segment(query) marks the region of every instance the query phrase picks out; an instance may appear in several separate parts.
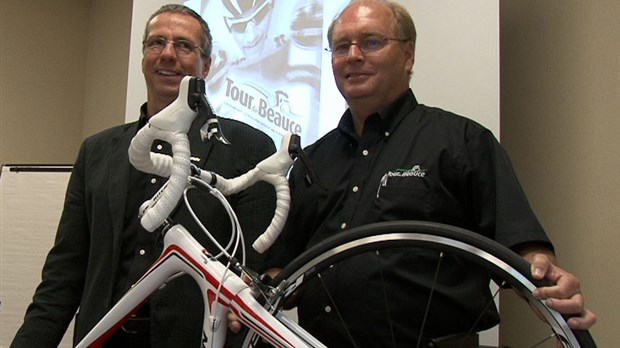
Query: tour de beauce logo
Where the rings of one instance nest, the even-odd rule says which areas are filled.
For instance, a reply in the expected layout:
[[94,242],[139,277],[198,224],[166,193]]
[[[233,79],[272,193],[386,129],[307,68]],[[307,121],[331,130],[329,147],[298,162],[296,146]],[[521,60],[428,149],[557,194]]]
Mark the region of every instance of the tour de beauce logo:
[[295,134],[302,134],[302,125],[295,121],[300,118],[292,113],[289,97],[285,91],[277,90],[272,97],[265,91],[253,84],[247,83],[238,84],[230,78],[226,78],[226,84],[225,95],[232,107],[241,111],[247,111],[273,126],[278,129]]
[[424,178],[427,172],[427,169],[422,169],[422,167],[421,166],[416,164],[410,169],[404,169],[400,168],[395,170],[396,171],[391,171],[387,173],[388,177],[417,177]]

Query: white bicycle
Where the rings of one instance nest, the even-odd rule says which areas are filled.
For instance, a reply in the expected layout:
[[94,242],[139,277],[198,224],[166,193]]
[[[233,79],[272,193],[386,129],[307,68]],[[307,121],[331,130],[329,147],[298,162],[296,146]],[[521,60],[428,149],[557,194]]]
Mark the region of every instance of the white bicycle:
[[[255,272],[246,268],[243,259],[244,241],[235,215],[224,196],[238,192],[261,180],[274,184],[276,191],[276,211],[269,227],[252,245],[257,251],[264,252],[274,241],[285,223],[290,199],[286,175],[295,158],[301,151],[298,136],[285,136],[279,151],[242,176],[230,179],[193,167],[190,163],[189,143],[186,135],[198,107],[210,109],[204,93],[204,80],[187,77],[182,81],[178,99],[157,115],[135,136],[130,149],[130,161],[140,170],[170,178],[154,197],[141,206],[141,223],[149,231],[164,233],[164,246],[162,254],[154,264],[84,338],[76,347],[100,347],[135,312],[146,302],[152,293],[181,274],[189,274],[201,288],[205,306],[202,347],[223,348],[226,340],[228,311],[233,311],[247,328],[236,344],[242,347],[255,347],[267,344],[277,347],[327,347],[289,317],[284,309],[295,303],[307,284],[312,284],[314,291],[322,278],[334,270],[334,266],[351,258],[369,255],[378,263],[393,249],[431,250],[436,276],[427,297],[427,311],[411,323],[396,323],[391,320],[390,311],[395,305],[386,294],[387,284],[381,290],[387,310],[385,318],[367,318],[385,324],[392,328],[396,325],[417,325],[411,329],[422,338],[435,297],[435,283],[439,284],[444,260],[455,256],[477,265],[502,288],[512,288],[528,301],[542,319],[541,323],[548,328],[542,338],[532,338],[529,347],[539,346],[543,342],[560,342],[566,347],[597,347],[588,331],[573,331],[567,325],[565,316],[560,315],[532,296],[532,290],[545,284],[531,279],[528,262],[504,246],[470,231],[436,223],[408,221],[379,223],[353,229],[318,244],[295,259],[273,280],[265,281]],[[197,242],[183,226],[170,222],[168,217],[182,199],[191,211],[185,194],[191,187],[207,190],[226,207],[233,226],[231,241],[224,247],[214,240],[220,249],[215,255]],[[150,152],[150,145],[155,138],[171,142],[173,157]],[[350,347],[365,347],[348,327],[344,317],[342,329],[350,336]],[[213,117],[212,135],[226,142]],[[470,331],[461,337],[479,330],[479,323],[473,319]],[[333,301],[329,306],[338,314],[337,296],[330,296]],[[449,347],[460,347],[464,342],[450,341]],[[424,341],[420,339],[418,344],[435,344],[432,340]],[[391,337],[395,348],[400,337]],[[322,290],[329,294],[330,288],[324,285]]]

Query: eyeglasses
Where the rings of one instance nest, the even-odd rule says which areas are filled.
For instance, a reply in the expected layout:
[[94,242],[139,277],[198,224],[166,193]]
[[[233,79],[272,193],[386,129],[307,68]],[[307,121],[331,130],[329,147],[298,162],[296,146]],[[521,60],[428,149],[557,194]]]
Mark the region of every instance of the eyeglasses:
[[373,53],[379,51],[385,47],[390,41],[405,42],[410,40],[397,38],[377,37],[371,36],[362,39],[356,42],[352,41],[346,42],[341,42],[337,43],[331,47],[324,50],[332,53],[332,57],[336,57],[337,58],[346,56],[349,54],[351,46],[357,46],[362,53],[366,54]]
[[162,37],[157,36],[153,37],[150,37],[143,41],[143,50],[155,53],[161,53],[164,49],[168,43],[172,44],[177,54],[186,55],[193,53],[197,48],[203,55],[207,55],[202,48],[193,42],[189,40],[182,39],[174,40],[168,40]]

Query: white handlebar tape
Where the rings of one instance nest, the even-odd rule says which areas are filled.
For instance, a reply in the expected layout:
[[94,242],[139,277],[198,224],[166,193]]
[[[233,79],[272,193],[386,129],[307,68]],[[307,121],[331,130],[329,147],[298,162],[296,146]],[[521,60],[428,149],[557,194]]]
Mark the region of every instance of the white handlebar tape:
[[[129,150],[129,160],[138,170],[162,176],[169,176],[168,181],[155,196],[141,207],[142,216],[141,223],[146,230],[152,232],[160,226],[174,209],[181,198],[184,190],[188,184],[188,177],[190,173],[190,148],[189,141],[185,133],[165,131],[149,126],[144,126],[132,140]],[[162,139],[172,145],[172,158],[165,155],[150,153],[151,142],[155,139]]]
[[256,251],[262,254],[273,244],[281,232],[286,221],[290,207],[290,193],[287,179],[281,176],[270,176],[264,179],[270,182],[274,187],[276,191],[276,209],[269,227],[254,242],[252,246]]

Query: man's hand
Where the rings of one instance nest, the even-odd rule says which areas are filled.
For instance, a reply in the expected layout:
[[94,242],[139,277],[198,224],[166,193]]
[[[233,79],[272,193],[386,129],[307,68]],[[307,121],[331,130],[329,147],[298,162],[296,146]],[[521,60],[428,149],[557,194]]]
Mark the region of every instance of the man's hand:
[[[238,317],[233,312],[229,311],[227,316],[228,318],[228,325],[230,332],[237,333],[243,328],[243,324],[240,322]],[[271,268],[264,272],[262,276],[273,279],[281,272],[281,268]],[[246,283],[250,283],[250,278],[243,274],[243,278]]]
[[547,253],[533,252],[523,255],[531,264],[531,271],[533,278],[538,280],[547,279],[553,283],[551,286],[538,288],[534,290],[533,295],[537,298],[545,301],[548,306],[558,312],[563,314],[576,315],[567,320],[570,329],[587,330],[596,322],[596,314],[585,308],[584,301],[584,297],[581,291],[579,278],[557,266],[552,261],[554,256]]
[[233,333],[237,333],[242,329],[243,325],[239,320],[238,318],[233,312],[229,311],[227,316],[228,318],[228,324],[229,330],[233,332]]

